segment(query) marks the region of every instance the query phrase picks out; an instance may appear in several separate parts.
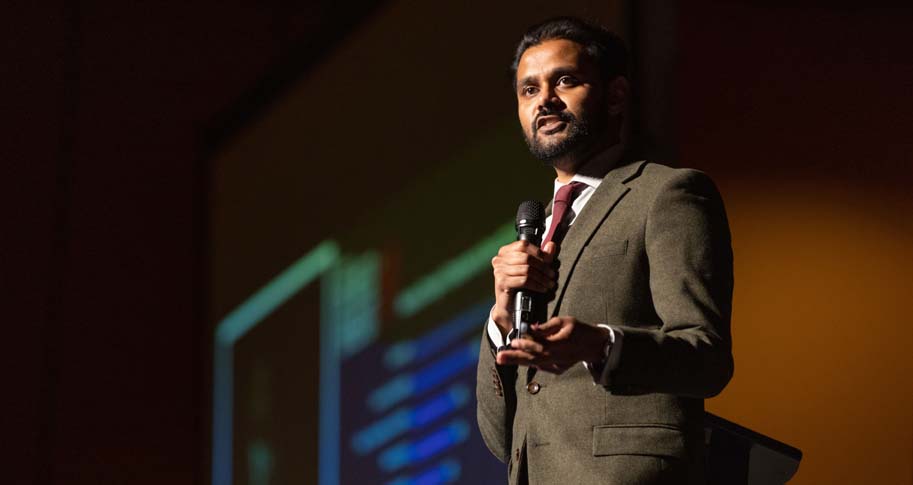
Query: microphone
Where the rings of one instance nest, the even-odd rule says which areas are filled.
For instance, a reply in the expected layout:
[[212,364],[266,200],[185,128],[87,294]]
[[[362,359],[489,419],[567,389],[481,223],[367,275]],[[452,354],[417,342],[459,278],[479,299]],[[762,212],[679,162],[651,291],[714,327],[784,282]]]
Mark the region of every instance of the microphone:
[[[520,289],[514,294],[513,321],[513,330],[507,341],[527,335],[531,323],[540,323],[545,321],[546,305],[546,300],[543,294],[528,290]],[[533,245],[540,246],[543,235],[545,218],[543,206],[539,201],[529,200],[521,203],[518,208],[516,219],[517,239],[528,241]]]

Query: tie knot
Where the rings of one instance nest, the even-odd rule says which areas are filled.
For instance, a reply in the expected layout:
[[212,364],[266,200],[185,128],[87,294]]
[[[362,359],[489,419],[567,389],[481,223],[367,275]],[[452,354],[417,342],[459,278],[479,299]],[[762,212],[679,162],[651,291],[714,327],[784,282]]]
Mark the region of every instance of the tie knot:
[[575,181],[561,187],[557,192],[555,196],[555,202],[562,202],[566,203],[570,201],[574,197],[575,197],[581,188],[586,186],[586,184],[582,182],[577,182]]

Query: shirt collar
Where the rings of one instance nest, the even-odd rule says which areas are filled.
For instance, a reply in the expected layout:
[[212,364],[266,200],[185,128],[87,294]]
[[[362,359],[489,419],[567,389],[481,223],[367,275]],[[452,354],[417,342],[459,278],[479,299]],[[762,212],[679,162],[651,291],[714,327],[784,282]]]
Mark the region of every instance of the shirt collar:
[[[614,166],[621,158],[623,147],[621,144],[616,144],[595,156],[601,158],[605,157],[607,160],[607,165]],[[604,177],[595,177],[584,175],[578,173],[572,176],[571,182],[581,182],[594,189],[599,187]],[[559,182],[556,177],[554,181],[554,189],[553,196],[562,187],[567,184]]]

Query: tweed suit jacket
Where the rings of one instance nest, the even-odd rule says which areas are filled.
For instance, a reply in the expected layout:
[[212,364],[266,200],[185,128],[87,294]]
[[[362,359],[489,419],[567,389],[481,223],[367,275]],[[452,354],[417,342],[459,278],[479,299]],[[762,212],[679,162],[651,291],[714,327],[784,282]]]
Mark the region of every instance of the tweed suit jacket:
[[620,359],[608,386],[597,385],[583,365],[576,364],[559,376],[521,366],[500,366],[495,363],[495,349],[483,333],[477,375],[477,414],[480,431],[491,452],[508,466],[509,484],[695,484],[703,482],[703,399],[720,393],[733,373],[730,326],[733,273],[730,234],[722,200],[712,181],[702,172],[641,161],[611,169],[566,234],[558,255],[558,283],[548,307],[549,316],[570,315],[587,324],[609,324],[624,331]]

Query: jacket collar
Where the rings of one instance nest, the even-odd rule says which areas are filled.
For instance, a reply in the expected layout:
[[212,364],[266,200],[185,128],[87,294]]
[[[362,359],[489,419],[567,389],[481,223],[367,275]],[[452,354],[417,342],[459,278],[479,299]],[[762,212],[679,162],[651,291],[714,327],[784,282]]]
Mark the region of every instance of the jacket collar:
[[[558,258],[560,263],[558,284],[555,291],[555,298],[548,303],[548,315],[553,316],[558,311],[566,286],[583,249],[590,241],[597,230],[619,202],[631,189],[626,184],[640,175],[647,162],[642,160],[628,163],[623,162],[608,172],[600,185],[596,189],[587,204],[577,216],[574,222],[568,230],[560,248]],[[550,215],[552,203],[546,209]]]

